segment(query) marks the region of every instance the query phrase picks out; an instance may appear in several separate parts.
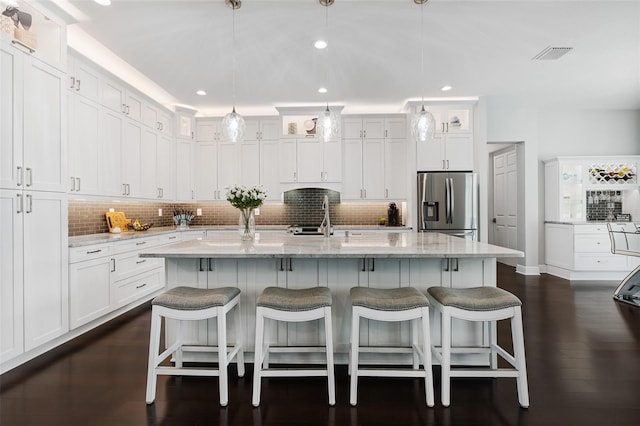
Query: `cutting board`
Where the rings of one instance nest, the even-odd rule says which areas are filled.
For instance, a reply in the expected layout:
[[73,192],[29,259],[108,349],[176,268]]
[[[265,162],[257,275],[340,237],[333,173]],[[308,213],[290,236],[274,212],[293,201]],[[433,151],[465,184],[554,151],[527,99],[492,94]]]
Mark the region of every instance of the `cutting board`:
[[129,230],[128,226],[131,222],[131,219],[127,219],[124,212],[106,212],[105,215],[110,234],[112,232],[113,228],[118,227],[120,228],[121,232],[125,232]]

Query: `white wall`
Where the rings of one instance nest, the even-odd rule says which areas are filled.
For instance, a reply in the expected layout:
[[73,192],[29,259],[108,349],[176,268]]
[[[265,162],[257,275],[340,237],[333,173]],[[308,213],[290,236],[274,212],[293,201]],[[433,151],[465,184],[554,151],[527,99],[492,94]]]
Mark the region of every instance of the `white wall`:
[[640,155],[640,110],[586,110],[578,108],[544,108],[530,104],[520,99],[508,97],[488,97],[483,99],[486,105],[487,131],[487,141],[499,142],[524,141],[525,216],[526,235],[524,268],[531,268],[544,261],[544,178],[542,161],[559,156],[590,155]]

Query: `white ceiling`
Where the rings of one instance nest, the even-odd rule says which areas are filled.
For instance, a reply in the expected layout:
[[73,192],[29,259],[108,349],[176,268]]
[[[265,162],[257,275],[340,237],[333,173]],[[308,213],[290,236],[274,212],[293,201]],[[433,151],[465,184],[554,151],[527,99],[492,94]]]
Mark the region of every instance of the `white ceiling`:
[[[314,40],[326,34],[325,9],[317,0],[244,0],[241,8],[235,12],[236,109],[242,114],[276,114],[275,106],[300,105],[344,105],[344,112],[400,112],[408,100],[424,97],[515,96],[547,106],[570,105],[585,108],[640,109],[640,1],[620,1],[430,0],[424,7],[424,70],[421,74],[420,17],[421,7],[412,0],[336,0],[328,11],[330,49],[320,52],[313,47]],[[190,105],[205,115],[224,115],[233,105],[232,74],[233,63],[232,10],[221,0],[112,0],[112,6],[102,7],[89,0],[56,0],[79,20],[69,30],[70,45],[80,45],[78,32],[90,35],[165,91],[155,97],[163,102]],[[573,51],[556,61],[535,61],[531,58],[548,46],[573,47]],[[317,94],[317,88],[326,84],[330,91],[325,95]],[[455,88],[446,94],[438,90],[446,83]],[[196,89],[206,89],[208,96],[196,96]],[[94,46],[85,54],[96,54]]]

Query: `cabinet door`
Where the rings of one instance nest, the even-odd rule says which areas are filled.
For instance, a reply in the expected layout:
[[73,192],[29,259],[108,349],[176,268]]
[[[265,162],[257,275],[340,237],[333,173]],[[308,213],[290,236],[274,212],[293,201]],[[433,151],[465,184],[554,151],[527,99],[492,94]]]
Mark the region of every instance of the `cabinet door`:
[[69,67],[68,71],[69,77],[69,85],[67,86],[72,92],[95,102],[100,102],[99,94],[100,74],[94,67],[84,62],[83,60],[69,57]]
[[99,146],[99,161],[98,165],[100,194],[108,196],[119,196],[124,195],[122,166],[123,158],[123,141],[125,117],[120,113],[103,108],[100,117]]
[[142,108],[142,120],[143,124],[153,129],[158,131],[160,130],[159,121],[159,112],[157,108],[148,102],[145,102]]
[[124,140],[122,156],[123,160],[123,181],[126,185],[125,195],[130,196],[139,197],[143,196],[141,181],[141,174],[142,138],[142,125],[132,120],[125,120],[124,127]]
[[[196,142],[196,153],[195,162],[196,178],[195,183],[196,195],[196,199],[200,201],[208,201],[218,199],[218,189],[217,166],[218,158],[216,142]],[[182,178],[179,175],[178,179]]]
[[344,139],[344,168],[343,191],[342,195],[344,199],[361,199],[363,196],[362,174],[363,176],[362,167],[363,162],[362,153],[362,139]]
[[195,117],[191,114],[176,112],[177,128],[177,136],[181,138],[190,139],[195,139]]
[[358,118],[344,118],[342,122],[342,134],[344,139],[359,139],[363,137],[362,119]]
[[[211,142],[219,139],[219,130],[220,122],[216,120],[217,121],[203,120],[198,120],[197,125],[196,137],[197,141]],[[180,130],[178,131],[184,131],[184,129]]]
[[436,133],[435,137],[422,142],[416,142],[416,151],[417,171],[437,171],[446,169],[446,165],[444,157],[444,135]]
[[142,123],[143,119],[142,115],[143,111],[143,102],[141,96],[136,93],[130,91],[126,91],[125,94],[126,111],[126,115],[131,119],[139,123]]
[[238,143],[240,172],[241,173],[240,180],[240,184],[247,186],[254,186],[260,184],[260,146],[261,142],[246,140]]
[[260,124],[259,120],[255,119],[245,119],[245,131],[244,140],[251,141],[259,140]]
[[323,172],[322,179],[326,182],[342,182],[342,144],[341,140],[337,139],[335,140],[323,141]]
[[387,138],[403,139],[407,137],[407,130],[406,119],[402,117],[398,117],[394,118],[385,118],[385,133],[384,137]]
[[11,189],[20,189],[22,185],[22,167],[22,108],[20,92],[21,92],[23,75],[22,68],[22,53],[15,49],[3,44],[0,53],[0,98],[0,187]]
[[95,319],[109,312],[111,308],[110,299],[110,274],[112,263],[111,258],[107,257],[98,259],[70,264],[69,269],[69,296],[70,318],[70,329],[74,329]]
[[281,131],[280,126],[280,119],[270,119],[268,120],[262,120],[260,126],[260,138],[263,140],[278,140],[280,136]]
[[[227,189],[240,183],[240,169],[239,164],[240,160],[239,155],[239,144],[227,142],[218,142],[218,189],[221,199],[224,199]],[[255,165],[257,169],[259,166]]]
[[374,139],[383,138],[385,133],[384,120],[383,118],[366,118],[362,120],[363,134],[363,138],[372,138]]
[[279,155],[280,161],[279,165],[280,177],[280,182],[289,183],[297,182],[297,141],[294,139],[282,139],[279,143]]
[[[182,139],[178,138],[176,142],[176,197],[178,201],[192,201],[195,197],[193,183],[194,146],[192,141],[188,139]],[[210,162],[207,167],[211,167]],[[198,172],[198,176],[200,179],[200,175]]]
[[69,328],[68,295],[68,262],[67,207],[66,194],[35,192],[25,192],[24,217],[24,326],[25,351],[30,350],[67,332]]
[[385,186],[385,198],[390,199],[407,199],[407,166],[406,143],[406,139],[387,139],[385,142]]
[[99,186],[99,167],[100,121],[101,107],[89,99],[75,95],[70,95],[69,144],[69,174],[71,178],[69,190],[75,193],[100,195]]
[[114,111],[122,114],[126,114],[125,94],[125,90],[123,86],[116,82],[107,78],[102,78],[101,91],[102,97],[101,101],[102,105]]
[[175,193],[174,189],[175,171],[174,159],[175,157],[174,140],[169,136],[163,134],[158,137],[157,154],[157,183],[159,191],[159,197],[163,199],[170,200],[174,199]]
[[310,138],[306,139],[299,139],[297,143],[297,164],[298,182],[318,182],[322,181],[323,175],[323,163],[321,160],[323,157],[322,145],[320,139],[314,138]]
[[363,178],[364,198],[369,199],[384,199],[385,191],[384,173],[385,161],[384,139],[363,139]]
[[170,137],[174,136],[173,135],[173,118],[171,114],[165,111],[160,110],[158,115],[159,125],[159,130],[164,134]]
[[263,186],[267,193],[267,200],[280,201],[281,199],[280,174],[280,165],[279,146],[280,144],[278,140],[265,140],[261,142],[260,151],[260,184]]
[[472,135],[463,133],[459,134],[455,134],[449,133],[446,137],[445,143],[446,161],[447,170],[472,171],[474,166],[473,142]]
[[68,187],[67,174],[66,129],[63,137],[63,120],[68,119],[63,113],[63,101],[66,102],[66,91],[64,87],[66,76],[56,69],[33,58],[26,57],[24,65],[24,90],[23,141],[25,176],[25,185],[26,189],[50,191],[66,192]]
[[154,129],[146,128],[142,130],[140,169],[140,179],[141,191],[139,196],[146,198],[159,198],[159,193],[157,179],[157,162],[158,140],[158,135]]
[[2,237],[0,242],[0,362],[2,363],[24,352],[23,329],[23,230],[23,195],[21,191],[5,190],[0,190],[0,229]]

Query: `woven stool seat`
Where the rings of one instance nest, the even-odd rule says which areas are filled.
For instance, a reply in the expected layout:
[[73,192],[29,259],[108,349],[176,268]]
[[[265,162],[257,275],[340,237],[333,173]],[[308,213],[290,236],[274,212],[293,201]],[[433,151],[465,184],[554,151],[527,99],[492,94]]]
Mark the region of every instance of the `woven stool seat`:
[[381,289],[361,287],[353,287],[350,291],[352,306],[360,306],[372,309],[386,311],[397,311],[429,306],[428,300],[425,295],[415,288],[411,287],[396,288],[390,289]]
[[330,290],[326,287],[317,287],[301,289],[292,289],[273,287],[267,287],[258,298],[256,304],[257,306],[286,311],[304,311],[331,306],[332,304],[332,298]]
[[431,297],[432,297],[444,306],[449,306],[472,311],[490,311],[523,305],[521,301],[514,295],[507,291],[496,287],[449,288],[441,287],[431,287],[427,291]]
[[240,293],[240,289],[233,287],[226,287],[210,289],[205,289],[181,286],[171,289],[153,299],[152,304],[178,310],[198,310],[225,305]]

